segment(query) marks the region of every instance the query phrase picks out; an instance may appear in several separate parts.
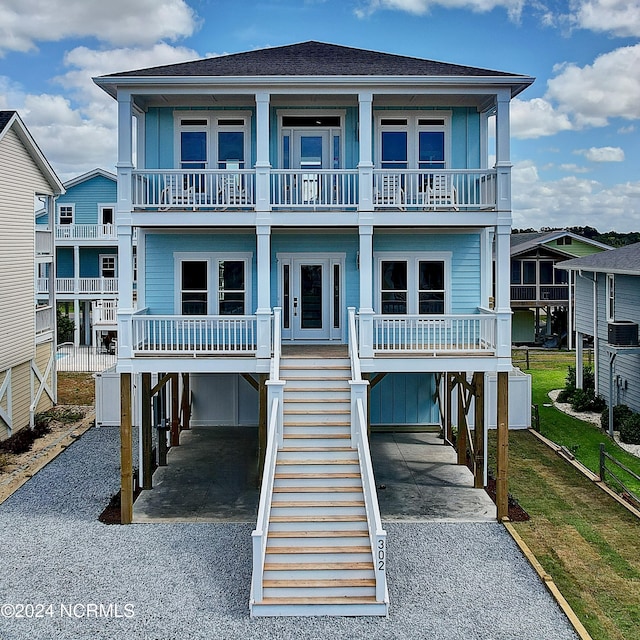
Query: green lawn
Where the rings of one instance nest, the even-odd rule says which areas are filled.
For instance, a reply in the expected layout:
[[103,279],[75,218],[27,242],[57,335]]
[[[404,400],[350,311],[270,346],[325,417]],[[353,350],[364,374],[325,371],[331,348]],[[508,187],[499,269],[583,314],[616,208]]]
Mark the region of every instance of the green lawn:
[[[550,406],[551,402],[548,396],[550,390],[564,388],[567,368],[562,364],[556,368],[534,369],[529,371],[532,377],[532,403],[538,405],[542,435],[573,452],[577,459],[595,473],[599,474],[599,451],[600,443],[605,443],[606,451],[637,474],[640,475],[640,459],[628,453],[611,440],[602,429],[569,416]],[[640,483],[627,473],[619,469],[615,472],[636,495],[640,497]]]

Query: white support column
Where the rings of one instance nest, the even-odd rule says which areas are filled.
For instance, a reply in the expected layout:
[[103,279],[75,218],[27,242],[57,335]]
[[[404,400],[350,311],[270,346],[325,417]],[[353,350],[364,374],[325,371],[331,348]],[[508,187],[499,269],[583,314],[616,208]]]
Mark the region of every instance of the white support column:
[[77,296],[73,298],[74,312],[74,347],[79,347],[80,341],[80,307],[81,309],[80,301]]
[[73,249],[73,253],[74,271],[74,293],[77,295],[80,291],[79,292],[80,264],[80,249],[78,245],[74,245]]
[[359,106],[359,161],[358,165],[359,173],[359,211],[373,211],[373,166],[372,156],[373,122],[372,118],[373,108],[373,94],[370,92],[363,92],[358,94]]
[[257,318],[257,358],[271,358],[271,309],[270,305],[271,289],[271,270],[270,225],[261,225],[256,227],[257,253],[257,308],[256,312]]
[[568,350],[573,350],[573,297],[572,292],[573,272],[570,270],[568,270],[568,298],[567,321],[567,342]]
[[510,303],[510,233],[511,229],[510,224],[502,224],[497,226],[495,239],[496,247],[496,261],[495,310],[497,318],[497,328],[496,345],[498,357],[511,358],[511,325],[512,313]]
[[576,370],[575,368],[576,376],[576,388],[583,389],[583,381],[584,361],[583,338],[583,334],[577,331],[576,336]]
[[360,225],[359,230],[359,269],[360,291],[359,322],[359,344],[360,358],[373,358],[373,317],[374,313],[373,306],[373,225]]
[[256,212],[259,214],[271,211],[270,192],[270,171],[271,167],[269,155],[270,121],[269,115],[270,97],[270,93],[259,93],[255,95],[256,103],[256,136],[257,140],[256,157]]
[[511,218],[511,174],[510,145],[510,126],[509,117],[510,95],[509,90],[503,90],[497,95],[496,108],[496,159],[497,181],[497,211],[508,213],[509,219]]

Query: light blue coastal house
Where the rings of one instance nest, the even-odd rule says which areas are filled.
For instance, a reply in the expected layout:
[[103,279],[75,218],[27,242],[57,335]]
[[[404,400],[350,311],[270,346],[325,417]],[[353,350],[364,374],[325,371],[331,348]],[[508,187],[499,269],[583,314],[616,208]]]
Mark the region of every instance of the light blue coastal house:
[[[101,169],[96,169],[65,182],[66,193],[56,200],[55,243],[56,247],[55,264],[56,275],[55,282],[58,305],[65,314],[73,318],[75,328],[73,340],[75,345],[92,345],[105,350],[113,349],[117,329],[116,318],[116,304],[118,293],[118,278],[117,239],[115,223],[117,180],[116,175]],[[38,281],[39,294],[45,294],[49,280],[43,272]],[[47,213],[38,217],[38,223],[47,224]]]
[[[252,615],[386,615],[386,534],[381,525],[368,443],[369,425],[442,425],[450,435],[451,388],[475,391],[476,402],[482,402],[484,375],[497,374],[497,407],[501,437],[506,437],[507,378],[511,367],[510,251],[511,207],[509,101],[533,82],[531,77],[314,42],[304,43],[98,77],[95,82],[119,103],[118,198],[115,220],[120,264],[118,323],[118,369],[121,378],[123,522],[131,521],[131,424],[141,415],[141,484],[151,487],[152,397],[163,389],[174,440],[178,422],[208,425],[257,423],[263,486],[253,541]],[[480,426],[475,454],[477,487],[484,485],[484,428]],[[137,307],[132,291],[134,232],[137,236]],[[495,120],[495,139],[489,135],[491,118]],[[499,490],[506,500],[506,482]]]

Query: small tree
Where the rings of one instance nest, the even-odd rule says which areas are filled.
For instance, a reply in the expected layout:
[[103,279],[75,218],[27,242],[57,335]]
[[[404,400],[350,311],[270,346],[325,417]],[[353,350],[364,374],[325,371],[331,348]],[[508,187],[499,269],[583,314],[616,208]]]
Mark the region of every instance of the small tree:
[[66,315],[59,309],[57,309],[57,343],[60,344],[73,341],[73,339],[75,328],[73,320]]

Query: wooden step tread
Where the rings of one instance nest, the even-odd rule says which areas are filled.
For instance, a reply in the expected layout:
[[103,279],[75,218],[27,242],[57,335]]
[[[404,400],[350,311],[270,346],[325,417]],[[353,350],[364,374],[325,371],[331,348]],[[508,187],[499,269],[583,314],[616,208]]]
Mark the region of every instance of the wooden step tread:
[[301,515],[299,516],[292,515],[288,516],[270,516],[270,522],[284,523],[315,522],[366,522],[367,520],[366,515]]
[[[302,429],[313,428],[322,428],[320,429],[336,427],[351,427],[350,422],[346,421],[336,421],[319,423],[315,422],[290,422],[286,421],[283,429],[288,430],[292,428],[298,428]],[[323,432],[315,433],[315,437],[328,437],[328,433],[326,436]]]
[[356,486],[348,487],[350,486],[332,487],[328,486],[318,487],[310,486],[282,487],[273,487],[273,493],[320,493],[324,494],[337,493],[363,493],[363,490],[361,486]]
[[303,453],[316,452],[341,452],[358,451],[349,447],[338,446],[334,447],[318,447],[310,446],[308,447],[284,447],[278,450],[278,451],[286,453],[290,453],[299,452]]
[[316,459],[318,460],[305,458],[300,460],[277,460],[276,464],[276,468],[279,466],[302,465],[359,465],[359,460],[357,459]]
[[254,604],[259,605],[284,605],[288,604],[297,605],[329,605],[342,604],[346,605],[363,604],[385,604],[377,602],[375,596],[347,596],[336,597],[268,597]]
[[284,404],[291,403],[335,403],[346,404],[351,402],[351,398],[317,398],[313,397],[314,390],[309,390],[309,396],[302,398],[287,398],[285,393]]
[[364,500],[342,501],[317,500],[315,501],[272,501],[272,508],[288,508],[307,507],[311,508],[330,507],[364,507]]
[[[350,365],[341,363],[334,363],[332,364],[314,364],[310,367],[314,370],[350,370]],[[285,361],[281,359],[280,370],[307,370],[309,367],[303,364],[298,363],[292,364]]]
[[266,554],[281,554],[285,555],[294,554],[338,554],[342,553],[349,554],[360,554],[371,553],[371,547],[367,546],[335,546],[307,547],[287,547],[269,546],[266,550]]
[[269,562],[265,562],[264,567],[264,571],[284,571],[289,570],[310,571],[317,570],[321,571],[328,570],[373,570],[373,562],[329,562],[325,563],[321,562],[284,563],[280,562],[276,563]]
[[330,387],[304,386],[304,387],[293,384],[297,379],[290,379],[287,383],[285,395],[290,392],[300,393],[305,392],[313,393],[318,392],[323,393],[332,392],[341,393],[350,391],[350,387],[345,384],[345,386],[337,387]]
[[282,473],[276,473],[274,476],[275,479],[320,479],[361,478],[361,474],[359,473],[346,472],[342,473],[338,472],[334,473],[306,473],[284,472]]
[[338,538],[361,537],[368,537],[369,533],[367,529],[363,527],[362,529],[356,530],[345,530],[341,531],[331,530],[288,531],[274,531],[270,530],[268,534],[268,538]]
[[335,579],[300,580],[296,579],[286,580],[287,579],[263,580],[263,588],[322,588],[345,587],[375,587],[377,581],[373,578],[363,578],[341,579],[333,578]]
[[338,409],[340,410],[327,409],[319,410],[309,409],[311,410],[293,409],[284,409],[283,412],[286,415],[350,415],[350,409],[346,410]]
[[291,382],[302,381],[347,381],[348,383],[348,378],[343,376],[325,376],[319,377],[315,376],[298,376],[291,378],[287,378],[284,376],[280,376],[287,381],[287,383]]
[[315,433],[311,434],[307,433],[293,433],[285,432],[283,436],[285,440],[286,439],[311,439],[309,440],[318,439],[350,439],[350,433],[330,434]]

